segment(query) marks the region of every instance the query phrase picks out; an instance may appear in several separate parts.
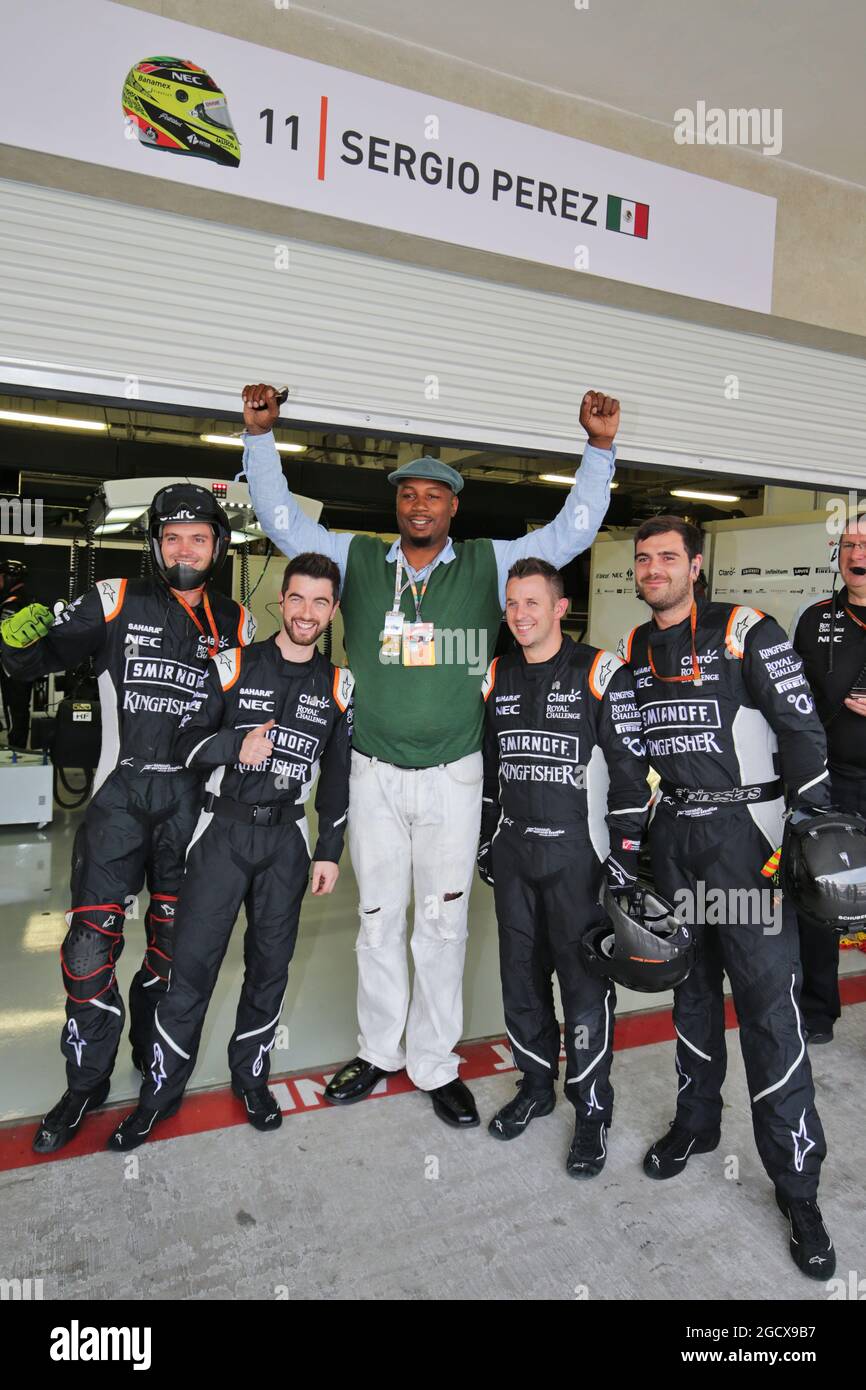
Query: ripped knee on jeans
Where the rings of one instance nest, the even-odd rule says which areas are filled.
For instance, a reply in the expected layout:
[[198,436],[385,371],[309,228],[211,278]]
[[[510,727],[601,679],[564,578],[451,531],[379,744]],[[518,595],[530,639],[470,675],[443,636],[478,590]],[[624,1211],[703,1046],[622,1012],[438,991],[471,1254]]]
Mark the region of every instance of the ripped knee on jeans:
[[463,900],[466,894],[462,891],[448,892],[441,895],[431,894],[426,896],[423,913],[425,921],[431,923],[436,935],[444,943],[458,942],[464,940],[467,934],[466,913]]
[[359,912],[361,923],[357,944],[358,948],[376,948],[382,944],[383,929],[382,924],[382,912],[380,906],[369,908],[361,906]]

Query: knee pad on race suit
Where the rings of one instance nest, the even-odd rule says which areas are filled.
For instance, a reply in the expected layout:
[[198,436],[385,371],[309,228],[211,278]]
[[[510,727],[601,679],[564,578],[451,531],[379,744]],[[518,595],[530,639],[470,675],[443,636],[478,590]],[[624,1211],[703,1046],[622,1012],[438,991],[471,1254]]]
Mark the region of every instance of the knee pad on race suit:
[[151,897],[145,921],[146,939],[146,948],[143,963],[144,968],[152,975],[167,983],[171,967],[173,951],[174,924],[177,899],[177,894],[157,893],[153,892]]
[[69,928],[61,948],[61,962],[65,989],[70,1000],[76,1003],[87,1003],[103,994],[111,988],[115,979],[115,963],[122,950],[124,913],[120,906],[115,903],[73,908],[66,916]]

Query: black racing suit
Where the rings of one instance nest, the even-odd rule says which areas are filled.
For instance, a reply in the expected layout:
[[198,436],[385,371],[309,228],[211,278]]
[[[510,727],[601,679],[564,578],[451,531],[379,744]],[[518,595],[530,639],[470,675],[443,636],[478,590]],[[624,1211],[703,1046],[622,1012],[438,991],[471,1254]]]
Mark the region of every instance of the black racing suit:
[[[845,586],[831,599],[816,600],[799,615],[792,637],[793,645],[803,660],[806,677],[815,696],[816,707],[826,731],[833,804],[846,811],[866,815],[866,720],[845,707],[844,700],[852,687],[866,690],[866,627],[866,606],[851,604]],[[799,924],[803,975],[802,1008],[810,1032],[830,1033],[841,1012],[838,977],[840,935],[825,930],[801,918]],[[832,670],[830,664],[831,631],[833,639]]]
[[598,901],[607,860],[611,875],[623,883],[635,878],[640,841],[647,821],[650,795],[630,672],[615,655],[564,638],[556,656],[542,663],[528,664],[519,650],[493,660],[483,686],[486,714],[480,865],[489,842],[498,926],[505,1021],[515,1062],[531,1090],[548,1090],[559,1073],[560,1035],[552,997],[552,972],[558,976],[565,1020],[566,1095],[585,1117],[610,1124],[614,1097],[610,1079],[616,997],[613,982],[588,976],[581,963],[580,938],[605,917]]
[[687,1132],[703,1136],[719,1132],[726,1065],[723,971],[729,976],[737,1015],[758,1151],[770,1177],[787,1198],[814,1198],[826,1144],[817,1111],[800,1007],[800,964],[796,914],[773,887],[771,858],[781,843],[786,789],[789,802],[830,803],[825,737],[798,657],[777,622],[752,608],[697,600],[695,646],[701,681],[666,682],[659,677],[691,675],[693,664],[690,619],[662,631],[651,621],[631,630],[619,649],[633,670],[648,759],[661,776],[660,797],[650,824],[650,849],[657,888],[694,927],[699,949],[698,963],[674,995],[674,1020],[678,1037],[676,1064],[679,1077],[677,1120]]
[[3,645],[3,662],[13,674],[29,678],[70,668],[90,656],[98,678],[102,724],[102,748],[91,801],[74,838],[68,930],[60,951],[67,1006],[61,1042],[70,1090],[92,1090],[111,1074],[123,1027],[124,1004],[116,983],[115,964],[122,949],[124,917],[137,915],[137,896],[146,882],[151,897],[145,919],[146,951],[130,990],[130,1038],[135,1056],[143,1055],[149,1045],[156,998],[165,991],[171,959],[175,908],[187,848],[201,803],[201,776],[172,760],[172,742],[180,721],[208,667],[208,643],[225,648],[253,639],[256,621],[244,607],[215,591],[206,591],[216,637],[203,603],[195,611],[203,631],[162,582],[156,579],[102,580],[66,608],[44,638],[24,649]]
[[[30,703],[33,684],[31,680],[17,679],[0,667],[0,686],[3,702],[9,748],[26,749],[29,737],[30,715]],[[14,580],[9,588],[0,588],[0,622],[20,612],[29,602],[22,580]]]
[[[286,661],[273,639],[223,653],[211,663],[200,700],[185,718],[175,743],[175,756],[194,772],[209,772],[206,799],[189,848],[178,907],[176,948],[168,991],[159,1002],[149,1057],[150,1075],[141,1089],[141,1104],[165,1111],[181,1098],[194,1067],[207,1008],[238,912],[245,906],[244,978],[228,1055],[233,1087],[239,1092],[266,1084],[311,860],[304,807],[321,763],[316,799],[319,827],[313,862],[340,860],[348,808],[353,678],[348,670],[331,666],[317,650],[307,662]],[[246,733],[271,719],[274,754],[255,768],[237,762]]]

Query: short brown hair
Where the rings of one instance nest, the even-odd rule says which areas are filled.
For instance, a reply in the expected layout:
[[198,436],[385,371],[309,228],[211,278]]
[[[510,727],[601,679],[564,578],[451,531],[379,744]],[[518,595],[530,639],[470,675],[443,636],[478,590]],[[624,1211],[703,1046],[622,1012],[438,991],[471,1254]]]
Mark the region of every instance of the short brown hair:
[[564,583],[561,573],[553,566],[543,559],[536,557],[528,557],[517,561],[509,569],[507,580],[524,578],[539,575],[547,580],[553,592],[555,600],[563,599],[564,595]]
[[700,530],[692,524],[674,515],[658,515],[641,524],[634,537],[635,548],[643,540],[671,531],[677,533],[681,538],[690,562],[694,560],[696,555],[702,553],[703,540]]
[[316,579],[325,579],[331,581],[335,603],[339,600],[340,590],[340,573],[337,564],[328,557],[320,553],[306,552],[298,555],[289,561],[285,569],[280,590],[281,596],[286,593],[290,579],[295,575],[302,575]]

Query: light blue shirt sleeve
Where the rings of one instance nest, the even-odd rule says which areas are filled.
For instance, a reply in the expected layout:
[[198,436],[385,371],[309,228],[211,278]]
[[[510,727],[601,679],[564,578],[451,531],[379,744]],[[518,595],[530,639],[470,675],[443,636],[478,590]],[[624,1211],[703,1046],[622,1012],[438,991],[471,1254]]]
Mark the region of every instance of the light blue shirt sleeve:
[[349,549],[353,537],[351,533],[332,533],[306,515],[290,491],[284,475],[272,432],[259,435],[244,434],[243,468],[247,481],[255,514],[266,536],[289,558],[301,553],[314,552],[326,555],[337,564],[344,579]]
[[602,450],[586,444],[581,465],[575,475],[575,481],[556,517],[545,526],[513,540],[492,540],[497,566],[500,600],[504,609],[507,572],[517,560],[533,556],[544,560],[559,569],[591,545],[606,514],[610,500],[610,483],[613,477],[616,449]]

